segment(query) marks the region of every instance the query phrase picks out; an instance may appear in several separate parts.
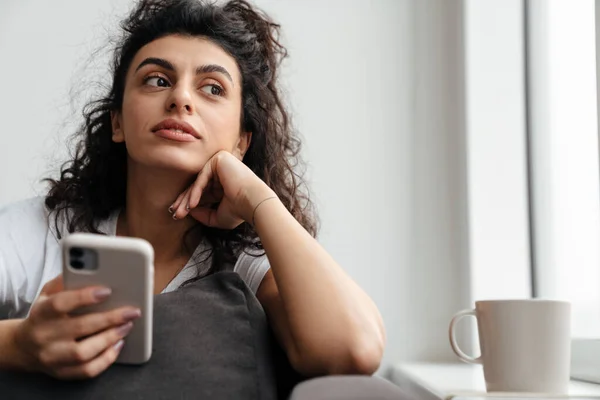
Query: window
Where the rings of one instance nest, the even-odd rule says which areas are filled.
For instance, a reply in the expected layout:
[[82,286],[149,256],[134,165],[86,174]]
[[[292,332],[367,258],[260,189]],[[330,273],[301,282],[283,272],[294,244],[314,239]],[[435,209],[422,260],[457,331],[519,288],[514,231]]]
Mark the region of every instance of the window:
[[[572,303],[572,334],[574,338],[573,367],[574,377],[578,375],[578,355],[581,349],[591,350],[588,344],[591,338],[600,338],[600,188],[597,115],[595,7],[594,0],[581,0],[574,2],[558,0],[527,0],[526,5],[528,107],[530,172],[531,232],[533,251],[534,296],[567,299]],[[596,354],[596,377],[585,377],[600,381],[600,354]]]

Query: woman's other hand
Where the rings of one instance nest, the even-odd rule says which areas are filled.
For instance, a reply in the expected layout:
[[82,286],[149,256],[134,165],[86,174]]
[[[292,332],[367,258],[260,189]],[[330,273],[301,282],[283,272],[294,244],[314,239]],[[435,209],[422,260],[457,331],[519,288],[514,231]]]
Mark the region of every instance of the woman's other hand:
[[[169,210],[177,220],[190,215],[204,225],[224,229],[233,229],[245,221],[252,223],[252,217],[255,207],[262,201],[270,197],[276,197],[275,193],[251,170],[241,161],[231,153],[224,151],[219,151],[206,164],[192,185],[180,194]],[[211,197],[210,202],[205,199],[205,197]]]
[[15,331],[15,340],[19,353],[23,358],[23,364],[28,366],[30,371],[40,371],[60,379],[83,379],[95,377],[108,368],[117,358],[123,345],[123,339],[132,328],[132,321],[140,317],[140,310],[132,307],[124,307],[104,312],[75,316],[70,314],[81,307],[100,303],[110,297],[110,290],[102,287],[90,287],[77,290],[63,290],[62,274],[44,286],[39,296],[32,306],[28,317],[21,322]]

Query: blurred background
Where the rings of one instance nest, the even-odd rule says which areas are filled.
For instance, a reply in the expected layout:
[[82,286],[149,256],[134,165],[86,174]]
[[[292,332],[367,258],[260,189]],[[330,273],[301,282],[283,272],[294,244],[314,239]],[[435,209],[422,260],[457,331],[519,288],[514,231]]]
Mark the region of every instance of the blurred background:
[[[580,338],[600,337],[600,212],[596,85],[596,38],[593,0],[253,0],[282,26],[283,42],[291,53],[283,68],[283,82],[295,125],[302,136],[308,177],[322,223],[320,242],[377,302],[387,326],[388,342],[381,373],[396,363],[411,361],[455,361],[446,336],[451,315],[480,299],[541,297],[569,299],[574,304],[573,335]],[[68,137],[80,122],[82,106],[109,82],[110,37],[133,3],[125,0],[4,0],[0,2],[0,73],[3,94],[0,98],[0,206],[46,192],[40,179],[55,175],[68,153]],[[461,336],[462,348],[475,348],[474,326],[465,322]]]

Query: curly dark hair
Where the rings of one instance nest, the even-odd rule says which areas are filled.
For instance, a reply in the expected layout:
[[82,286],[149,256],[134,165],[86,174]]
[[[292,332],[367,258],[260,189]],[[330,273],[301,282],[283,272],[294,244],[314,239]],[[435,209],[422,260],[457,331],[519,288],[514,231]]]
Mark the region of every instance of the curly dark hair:
[[[126,74],[137,51],[151,41],[172,34],[207,38],[221,47],[236,60],[242,79],[242,105],[241,126],[244,131],[252,132],[252,141],[242,161],[275,192],[289,211],[311,235],[317,236],[317,220],[302,173],[304,168],[299,155],[301,144],[293,129],[278,86],[278,69],[288,52],[279,40],[280,27],[263,12],[244,0],[232,0],[223,4],[211,3],[200,0],[141,0],[121,23],[122,35],[115,47],[112,64],[113,79],[111,88],[105,96],[88,103],[83,110],[84,121],[75,134],[77,145],[72,159],[63,164],[58,179],[45,179],[51,185],[44,204],[55,213],[55,225],[60,239],[59,221],[65,222],[68,232],[83,231],[98,233],[98,223],[126,205],[127,151],[124,143],[112,142],[111,111],[120,111],[122,107]],[[234,263],[240,251],[250,248],[263,249],[258,236],[250,224],[244,223],[235,229],[227,230],[198,226],[204,238],[210,243],[212,260],[209,272],[218,271],[228,264]]]

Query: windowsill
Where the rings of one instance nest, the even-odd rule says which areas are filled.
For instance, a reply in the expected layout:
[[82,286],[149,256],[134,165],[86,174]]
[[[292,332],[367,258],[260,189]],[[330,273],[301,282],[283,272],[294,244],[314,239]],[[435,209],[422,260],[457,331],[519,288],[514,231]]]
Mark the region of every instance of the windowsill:
[[[450,399],[459,395],[466,395],[486,397],[494,397],[494,394],[486,393],[482,367],[479,365],[461,364],[411,363],[404,363],[392,366],[390,380],[417,399],[428,400]],[[569,390],[569,396],[591,396],[600,398],[600,385],[572,380]],[[504,393],[504,397],[511,397]]]

